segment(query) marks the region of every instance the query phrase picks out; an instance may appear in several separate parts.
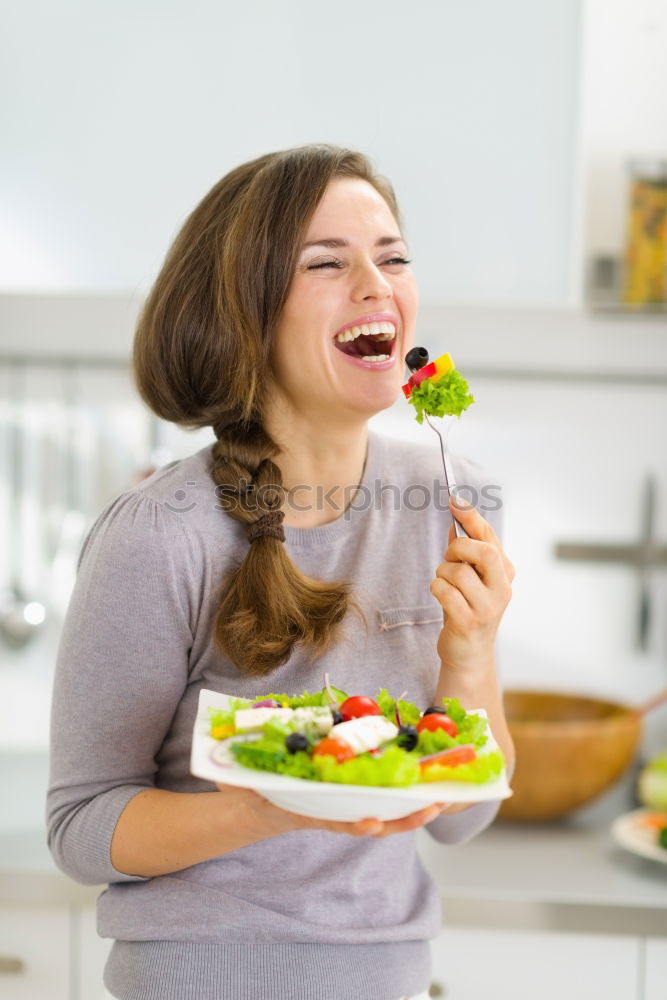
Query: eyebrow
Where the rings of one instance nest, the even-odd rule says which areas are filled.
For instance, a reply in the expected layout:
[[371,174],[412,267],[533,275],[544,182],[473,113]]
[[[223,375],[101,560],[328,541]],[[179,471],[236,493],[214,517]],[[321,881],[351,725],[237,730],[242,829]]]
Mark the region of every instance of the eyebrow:
[[[341,238],[323,238],[307,242],[302,245],[302,250],[314,246],[323,246],[329,248],[337,248],[350,246],[349,242]],[[402,236],[382,236],[377,240],[375,245],[379,247],[391,245],[399,242],[403,242]]]

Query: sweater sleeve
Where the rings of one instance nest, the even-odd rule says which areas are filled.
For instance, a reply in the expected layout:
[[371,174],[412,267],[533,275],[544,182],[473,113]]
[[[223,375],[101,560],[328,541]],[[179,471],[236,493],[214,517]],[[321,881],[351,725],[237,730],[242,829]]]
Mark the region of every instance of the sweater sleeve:
[[111,839],[120,814],[133,796],[154,785],[155,759],[187,682],[189,654],[196,615],[196,578],[191,544],[177,515],[139,491],[123,493],[102,512],[90,530],[80,553],[77,576],[59,642],[51,710],[50,772],[47,796],[48,845],[58,868],[83,885],[143,880],[117,871],[110,861]]
[[[501,801],[490,801],[475,804],[457,813],[450,815],[443,815],[437,818],[425,827],[428,833],[438,842],[447,845],[462,844],[472,839],[490,825],[496,817],[501,805]],[[513,768],[508,771],[508,782],[512,781]]]

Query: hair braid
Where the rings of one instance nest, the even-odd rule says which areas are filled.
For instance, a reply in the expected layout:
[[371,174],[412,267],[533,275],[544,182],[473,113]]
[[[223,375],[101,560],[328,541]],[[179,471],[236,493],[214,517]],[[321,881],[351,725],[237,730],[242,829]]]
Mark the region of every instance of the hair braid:
[[[288,660],[297,642],[310,647],[314,655],[320,655],[334,643],[337,630],[350,605],[364,617],[360,607],[352,598],[349,584],[318,581],[302,573],[289,558],[282,542],[266,535],[251,543],[243,560],[223,581],[220,592],[220,603],[215,622],[215,642],[243,673],[256,676],[267,674]],[[279,468],[270,458],[280,450],[261,426],[254,424],[243,429],[238,425],[227,425],[212,448],[212,476],[225,500],[225,512],[245,525],[252,525],[262,513],[281,509],[285,493]]]

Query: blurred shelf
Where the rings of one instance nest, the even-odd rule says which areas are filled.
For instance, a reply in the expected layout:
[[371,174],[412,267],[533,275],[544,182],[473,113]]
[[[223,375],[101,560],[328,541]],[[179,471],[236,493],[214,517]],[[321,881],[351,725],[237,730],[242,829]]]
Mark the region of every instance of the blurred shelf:
[[667,317],[667,303],[638,306],[633,306],[618,302],[610,302],[590,300],[586,303],[586,308],[592,312],[599,315],[618,316],[631,316],[638,319],[650,318],[656,316],[663,317]]
[[[667,377],[667,327],[665,311],[576,308],[554,305],[539,308],[500,303],[491,307],[462,303],[441,304],[424,302],[419,313],[416,343],[424,343],[430,351],[450,351],[461,370],[500,377],[544,378],[597,380],[611,375],[615,380],[636,379],[645,382]],[[129,368],[133,335],[143,301],[134,293],[110,295],[0,295],[0,327],[3,331],[0,361],[28,360],[37,365],[60,365],[68,361],[98,367]]]

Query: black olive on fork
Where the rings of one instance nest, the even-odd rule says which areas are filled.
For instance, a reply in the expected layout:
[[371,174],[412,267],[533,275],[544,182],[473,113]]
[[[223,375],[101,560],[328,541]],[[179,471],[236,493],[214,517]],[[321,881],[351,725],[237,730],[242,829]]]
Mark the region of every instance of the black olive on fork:
[[405,363],[412,373],[422,368],[427,364],[428,364],[429,356],[427,349],[423,347],[413,347],[407,354],[405,357]]

